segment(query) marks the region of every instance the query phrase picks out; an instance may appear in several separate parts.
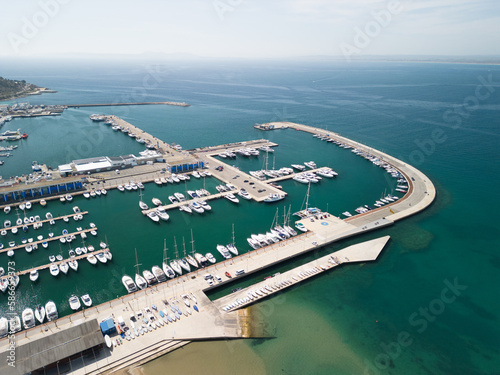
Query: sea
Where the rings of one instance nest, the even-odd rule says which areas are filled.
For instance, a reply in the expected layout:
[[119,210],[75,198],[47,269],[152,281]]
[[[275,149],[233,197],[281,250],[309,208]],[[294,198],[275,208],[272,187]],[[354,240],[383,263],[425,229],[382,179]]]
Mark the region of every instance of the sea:
[[[187,61],[99,60],[4,60],[0,66],[1,75],[58,91],[0,103],[67,104],[169,101],[188,102],[190,108],[160,105],[66,109],[61,116],[16,119],[5,124],[0,131],[20,129],[30,137],[20,141],[0,169],[3,178],[30,174],[33,160],[54,167],[81,158],[138,154],[144,147],[128,137],[88,118],[93,113],[116,115],[167,142],[180,144],[184,149],[265,138],[278,144],[273,155],[248,159],[239,157],[229,163],[245,171],[260,169],[266,164],[277,168],[312,160],[337,171],[339,177],[310,186],[309,204],[338,216],[395,191],[395,181],[386,172],[349,151],[291,129],[264,132],[253,128],[256,123],[289,121],[327,129],[390,154],[417,167],[433,181],[437,191],[436,201],[424,211],[378,231],[342,241],[211,292],[210,299],[229,294],[233,288],[246,285],[344,247],[388,234],[392,238],[376,262],[345,265],[250,307],[250,314],[265,324],[272,338],[195,342],[135,369],[145,375],[172,373],[263,374],[460,374],[475,375],[500,374],[499,205],[497,187],[500,182],[500,65],[419,62],[300,60],[238,61],[198,60]],[[89,293],[96,305],[127,293],[120,281],[122,275],[136,272],[162,262],[165,245],[169,259],[189,251],[211,252],[221,260],[214,246],[235,240],[240,252],[251,251],[245,239],[251,234],[267,231],[275,219],[282,221],[286,213],[302,209],[308,187],[290,180],[281,182],[288,197],[275,205],[243,200],[238,206],[226,200],[211,201],[212,211],[199,216],[172,211],[168,223],[155,224],[140,214],[137,192],[110,191],[107,196],[88,200],[77,196],[71,204],[52,201],[44,208],[35,204],[29,215],[51,213],[55,216],[70,213],[73,205],[90,212],[82,222],[63,223],[0,238],[3,243],[69,230],[95,222],[99,235],[86,241],[95,245],[105,240],[113,254],[113,261],[95,266],[81,260],[79,270],[55,278],[44,270],[35,284],[23,275],[16,291],[16,312],[53,299],[62,315],[70,314],[68,296]],[[53,243],[30,254],[18,250],[12,260],[0,253],[0,266],[6,267],[13,260],[17,271],[48,263],[48,255],[67,254],[72,245]],[[173,192],[204,187],[214,193],[217,179],[191,180],[184,186],[146,184],[143,200],[149,203],[154,196],[165,201]],[[0,317],[8,313],[8,295],[0,295]],[[14,209],[8,216],[1,212],[2,220],[17,218]]]

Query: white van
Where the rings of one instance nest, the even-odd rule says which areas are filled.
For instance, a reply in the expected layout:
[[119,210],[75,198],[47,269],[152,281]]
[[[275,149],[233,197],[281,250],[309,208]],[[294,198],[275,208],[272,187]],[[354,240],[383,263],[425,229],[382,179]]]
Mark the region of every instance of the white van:
[[235,273],[236,276],[241,275],[245,273],[245,270],[243,269],[239,269],[241,270],[237,270]]

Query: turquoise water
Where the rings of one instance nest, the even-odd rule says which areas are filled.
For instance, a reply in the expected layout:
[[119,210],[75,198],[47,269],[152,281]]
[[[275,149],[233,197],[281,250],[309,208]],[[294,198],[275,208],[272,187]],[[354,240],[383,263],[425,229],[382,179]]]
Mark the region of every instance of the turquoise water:
[[[500,95],[498,82],[478,92],[484,98],[461,109],[462,123],[458,124],[457,115],[446,114],[476,96],[481,77],[499,81],[500,67],[481,65],[392,63],[247,63],[111,64],[96,63],[65,65],[59,62],[45,65],[30,63],[4,64],[2,77],[19,78],[54,89],[59,93],[28,98],[31,103],[79,103],[170,100],[185,101],[193,105],[187,108],[164,106],[99,108],[98,112],[117,115],[168,142],[176,142],[188,148],[261,138],[276,142],[275,163],[277,167],[312,160],[335,169],[340,176],[311,187],[310,203],[337,215],[363,204],[369,204],[394,188],[394,181],[372,164],[347,151],[292,130],[261,132],[252,128],[255,123],[286,120],[326,128],[410,162],[432,179],[438,191],[436,202],[425,211],[381,231],[345,241],[323,250],[319,254],[388,233],[393,238],[377,262],[343,267],[253,307],[255,313],[264,316],[278,337],[272,340],[249,340],[233,345],[216,346],[221,354],[259,364],[259,370],[268,373],[295,373],[490,374],[498,372],[499,312],[497,235],[499,203],[493,190],[499,178],[498,160]],[[112,191],[107,196],[90,200],[76,198],[72,205],[51,201],[45,210],[34,206],[33,213],[69,213],[75,204],[90,212],[83,222],[58,223],[55,228],[43,227],[39,233],[58,232],[95,222],[100,234],[91,243],[106,239],[114,255],[112,263],[95,267],[80,261],[80,271],[56,278],[43,271],[33,289],[27,276],[22,278],[17,294],[19,311],[31,304],[53,299],[63,315],[69,313],[68,296],[89,292],[96,304],[126,293],[119,279],[125,273],[134,274],[135,249],[144,268],[161,263],[164,238],[171,258],[174,254],[174,236],[181,252],[183,238],[189,251],[192,228],[197,251],[211,252],[220,259],[214,245],[231,240],[233,223],[237,244],[242,252],[249,250],[245,239],[250,233],[261,232],[270,226],[277,208],[299,210],[308,187],[291,181],[281,183],[289,195],[278,206],[242,201],[238,207],[225,200],[211,202],[213,211],[202,216],[172,212],[170,221],[157,226],[139,214],[137,193]],[[135,141],[87,118],[98,109],[70,109],[58,118],[15,119],[2,128],[26,131],[29,135],[0,169],[3,177],[29,173],[32,160],[55,166],[80,157],[125,155],[143,150]],[[35,253],[15,252],[16,267],[23,269],[48,262],[48,254],[67,253],[68,245],[51,244],[48,249],[39,248]],[[204,181],[192,179],[186,186],[146,186],[144,201],[156,197],[165,200],[172,192],[200,188]],[[441,292],[453,281],[467,287],[452,302],[442,303]],[[246,171],[263,166],[263,156],[250,160],[238,158],[232,163]],[[269,271],[283,270],[314,257],[315,253]],[[216,179],[205,179],[207,189],[215,192]],[[6,295],[0,297],[0,316],[6,311]],[[6,267],[7,257],[1,254],[0,265]],[[233,285],[213,295],[228,293]],[[266,271],[253,278],[262,280]],[[431,309],[428,316],[419,308]],[[228,362],[227,374],[234,370]],[[40,234],[32,230],[28,236]]]

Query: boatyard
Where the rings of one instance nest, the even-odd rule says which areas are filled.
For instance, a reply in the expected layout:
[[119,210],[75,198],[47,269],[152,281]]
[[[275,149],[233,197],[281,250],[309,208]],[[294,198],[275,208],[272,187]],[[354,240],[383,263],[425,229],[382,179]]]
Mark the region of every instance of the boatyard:
[[[294,129],[352,151],[382,168],[399,182],[401,196],[387,194],[372,206],[362,205],[356,209],[357,214],[345,213],[343,219],[319,208],[308,207],[296,213],[299,218],[294,224],[300,234],[288,225],[289,217],[265,234],[253,235],[246,240],[253,250],[239,253],[234,244],[234,226],[232,245],[216,247],[225,260],[208,262],[202,253],[193,271],[188,267],[181,270],[183,259],[164,260],[162,269],[146,281],[148,273],[134,280],[126,275],[121,279],[128,294],[24,330],[15,335],[19,353],[31,353],[19,358],[13,373],[58,373],[70,371],[77,374],[109,373],[144,363],[195,340],[205,340],[270,336],[264,329],[250,332],[246,326],[245,312],[241,309],[310,278],[349,263],[375,261],[389,240],[387,236],[344,248],[213,301],[206,296],[205,292],[353,236],[388,226],[429,206],[434,200],[436,193],[432,182],[419,170],[389,155],[326,130],[288,122],[257,125],[259,130]],[[106,124],[145,145],[148,151],[140,156],[106,157],[77,160],[61,166],[42,182],[12,181],[0,187],[5,213],[30,201],[34,204],[81,195],[88,199],[106,195],[108,190],[137,191],[142,195],[144,184],[169,185],[185,182],[167,205],[157,199],[155,208],[149,208],[141,199],[141,213],[156,222],[170,218],[160,210],[186,209],[201,210],[197,203],[224,197],[237,204],[237,196],[266,204],[285,199],[288,193],[275,183],[292,179],[309,186],[324,177],[333,179],[339,174],[326,166],[318,168],[312,161],[300,166],[287,167],[248,173],[225,161],[237,156],[245,158],[264,152],[266,157],[279,144],[263,139],[184,150],[178,145],[167,143],[116,116],[91,115],[93,121]],[[95,226],[31,242],[34,245],[98,231]],[[89,214],[78,209],[74,214],[3,228],[10,231],[37,224]],[[69,260],[61,260],[9,274],[17,276],[63,264]],[[189,191],[192,199],[183,199],[189,179],[200,180],[203,176],[203,189]],[[0,340],[1,368],[7,372],[8,338]],[[102,249],[70,258],[76,260],[99,254],[110,255],[108,245],[101,242]],[[205,178],[212,177],[222,184],[217,186],[218,194],[205,189]],[[26,248],[25,244],[15,244],[0,250],[4,252]],[[69,341],[79,342],[70,348],[58,349]],[[109,322],[109,332],[103,328],[103,322]],[[41,342],[51,342],[42,350]],[[80,340],[85,334],[93,340]],[[49,170],[42,165],[44,177]],[[51,355],[43,356],[43,351],[49,351]]]

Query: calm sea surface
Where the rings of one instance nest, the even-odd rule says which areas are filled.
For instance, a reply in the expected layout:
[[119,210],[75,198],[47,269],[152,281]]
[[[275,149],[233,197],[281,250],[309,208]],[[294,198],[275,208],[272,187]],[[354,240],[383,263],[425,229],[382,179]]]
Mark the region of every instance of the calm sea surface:
[[[500,131],[500,66],[480,65],[396,63],[233,62],[117,63],[107,62],[4,62],[0,72],[3,77],[21,79],[59,92],[29,98],[30,103],[61,104],[173,100],[190,102],[191,107],[152,106],[69,109],[58,117],[13,120],[2,127],[2,131],[20,129],[29,134],[0,169],[3,178],[30,173],[32,160],[54,166],[79,158],[136,154],[144,148],[128,137],[87,118],[94,112],[116,115],[166,141],[180,143],[185,149],[265,137],[279,144],[269,163],[280,167],[311,160],[335,169],[340,177],[311,186],[310,203],[336,215],[374,201],[396,186],[380,169],[352,153],[293,130],[259,132],[252,125],[272,121],[292,121],[331,130],[405,160],[422,170],[435,183],[438,198],[430,208],[389,228],[331,246],[320,251],[321,255],[348,245],[387,234],[393,237],[377,262],[342,267],[251,308],[254,314],[266,320],[276,339],[196,343],[143,366],[145,374],[172,372],[298,374],[494,374],[500,373],[499,290],[499,200],[495,192],[500,179],[499,167]],[[138,208],[138,193],[112,191],[105,197],[87,200],[79,196],[71,205],[51,201],[45,209],[35,205],[30,214],[68,214],[74,204],[89,212],[83,223],[71,222],[2,238],[2,242],[69,230],[95,222],[100,235],[87,243],[107,240],[114,256],[111,264],[93,266],[81,260],[79,270],[54,278],[44,270],[34,285],[24,275],[16,292],[19,315],[25,307],[54,300],[61,315],[69,314],[68,297],[90,293],[96,305],[125,293],[120,276],[134,273],[135,248],[143,268],[161,264],[164,238],[171,258],[175,256],[174,237],[180,253],[191,250],[191,229],[196,251],[217,253],[215,244],[230,241],[234,223],[236,242],[242,252],[250,250],[245,240],[250,234],[268,230],[276,211],[301,209],[307,187],[288,180],[282,184],[289,196],[277,206],[244,201],[237,206],[225,200],[211,202],[212,212],[199,216],[172,211],[170,221],[157,226],[142,216]],[[30,254],[17,250],[14,259],[19,270],[47,263],[49,254],[67,255],[70,245],[53,243]],[[144,201],[203,186],[203,181],[193,179],[185,185],[161,187],[146,185]],[[317,256],[312,254],[240,282],[243,286],[276,271],[285,270]],[[231,163],[246,171],[263,167],[263,155],[251,160],[239,158]],[[7,295],[0,295],[0,317],[7,312]],[[205,187],[213,193],[218,181],[206,178]],[[214,292],[211,298],[229,293],[233,286]],[[0,253],[0,266],[7,267],[8,256]]]

